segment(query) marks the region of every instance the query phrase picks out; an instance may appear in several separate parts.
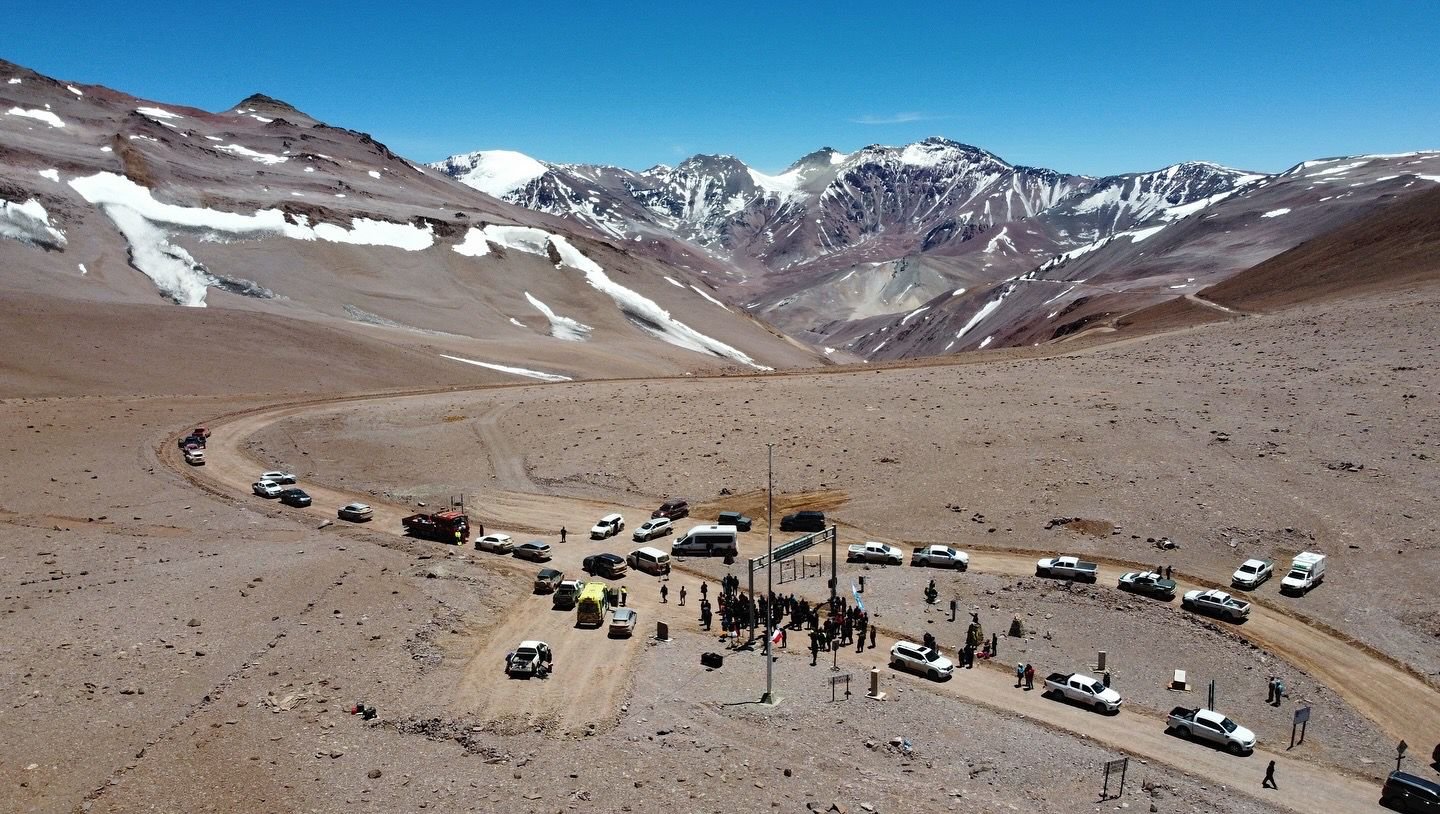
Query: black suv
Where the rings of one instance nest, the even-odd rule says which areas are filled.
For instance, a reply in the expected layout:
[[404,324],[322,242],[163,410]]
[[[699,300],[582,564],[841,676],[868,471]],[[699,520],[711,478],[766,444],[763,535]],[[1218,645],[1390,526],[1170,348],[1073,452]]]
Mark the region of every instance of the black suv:
[[297,488],[290,488],[281,491],[278,496],[279,502],[295,507],[309,507],[312,502],[311,498],[304,490]]
[[583,570],[589,574],[617,578],[624,575],[628,570],[628,565],[625,559],[619,555],[608,553],[602,553],[585,557],[582,563]]
[[1406,814],[1434,814],[1440,811],[1440,784],[1422,777],[1397,770],[1389,775],[1382,789],[1380,802],[1384,806]]
[[729,511],[724,511],[719,513],[716,524],[724,526],[734,526],[739,532],[749,532],[752,528],[752,519],[739,512]]
[[780,526],[780,531],[799,531],[816,532],[824,530],[826,526],[824,511],[801,511],[783,517]]

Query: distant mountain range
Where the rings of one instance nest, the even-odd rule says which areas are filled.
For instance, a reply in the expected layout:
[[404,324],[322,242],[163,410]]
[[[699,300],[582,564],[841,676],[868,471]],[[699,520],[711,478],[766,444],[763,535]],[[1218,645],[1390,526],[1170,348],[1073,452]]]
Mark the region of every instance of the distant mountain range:
[[414,165],[365,133],[325,124],[280,100],[257,94],[220,113],[142,99],[98,85],[74,85],[0,60],[0,291],[94,305],[168,302],[255,312],[325,330],[401,344],[444,366],[456,358],[505,375],[539,378],[667,374],[697,369],[791,367],[842,361],[893,359],[1050,342],[1114,329],[1132,315],[1174,300],[1215,311],[1203,290],[1305,243],[1356,223],[1440,183],[1440,152],[1322,158],[1270,175],[1196,162],[1101,178],[1011,164],[987,150],[936,137],[904,146],[871,146],[849,153],[822,147],[772,176],[729,156],[701,156],[640,171],[598,165],[552,164],[510,151],[467,152],[429,166]]
[[[989,151],[938,137],[897,147],[873,145],[849,154],[826,147],[804,156],[779,175],[765,175],[732,156],[699,155],[680,164],[637,171],[601,165],[551,164],[509,151],[472,151],[430,165],[464,183],[521,206],[559,216],[619,239],[642,242],[659,236],[685,241],[733,269],[720,286],[723,293],[797,338],[864,358],[893,358],[1044,341],[1076,333],[1134,307],[1187,294],[1424,185],[1440,171],[1440,153],[1366,156],[1306,162],[1273,176],[1200,161],[1100,178],[1010,164]],[[1199,226],[1223,216],[1224,231]]]

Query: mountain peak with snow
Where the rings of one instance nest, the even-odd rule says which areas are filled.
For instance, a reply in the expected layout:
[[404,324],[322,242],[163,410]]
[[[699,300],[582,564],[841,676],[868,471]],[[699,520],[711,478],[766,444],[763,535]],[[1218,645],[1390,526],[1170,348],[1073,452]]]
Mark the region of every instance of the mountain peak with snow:
[[501,199],[525,187],[551,169],[548,165],[520,152],[508,150],[486,150],[456,155],[429,166],[455,178],[466,185]]

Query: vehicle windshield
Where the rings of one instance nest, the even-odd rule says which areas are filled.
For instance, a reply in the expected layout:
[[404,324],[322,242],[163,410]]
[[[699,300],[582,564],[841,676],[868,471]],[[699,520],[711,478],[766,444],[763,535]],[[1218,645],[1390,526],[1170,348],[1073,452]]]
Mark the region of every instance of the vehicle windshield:
[[1304,580],[1307,575],[1305,571],[1297,570],[1293,570],[1289,573],[1288,577],[1292,579]]
[[1254,573],[1257,571],[1256,567],[1248,564],[1240,566],[1239,572],[1249,574]]
[[936,651],[932,649],[923,649],[922,653],[925,659],[932,662],[937,660],[940,658],[940,654]]
[[1239,727],[1228,717],[1221,720],[1219,724],[1224,731],[1228,733],[1234,732]]

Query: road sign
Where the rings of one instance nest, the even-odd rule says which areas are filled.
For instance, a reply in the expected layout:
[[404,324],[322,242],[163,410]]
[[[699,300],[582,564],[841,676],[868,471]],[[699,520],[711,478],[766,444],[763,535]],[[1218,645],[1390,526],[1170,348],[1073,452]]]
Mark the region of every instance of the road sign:
[[1311,712],[1311,707],[1307,706],[1297,708],[1294,712],[1294,724],[1302,724],[1307,723],[1310,718]]
[[832,689],[832,702],[836,700],[836,689],[839,685],[844,684],[845,688],[844,694],[848,700],[851,695],[850,684],[851,674],[847,674],[836,675],[831,677],[829,682]]
[[[1311,713],[1311,706],[1304,706],[1296,709],[1293,717],[1291,740],[1289,748],[1293,749],[1298,743],[1303,743]],[[1299,739],[1296,738],[1296,733],[1297,727],[1299,730]]]
[[[1115,760],[1107,761],[1104,765],[1104,785],[1102,789],[1102,799],[1117,799],[1123,795],[1125,778],[1128,766],[1128,757]],[[1112,774],[1119,774],[1119,791],[1114,798],[1109,797],[1108,787]]]
[[1397,746],[1396,769],[1397,772],[1401,770],[1402,761],[1408,748],[1408,743],[1402,739]]

